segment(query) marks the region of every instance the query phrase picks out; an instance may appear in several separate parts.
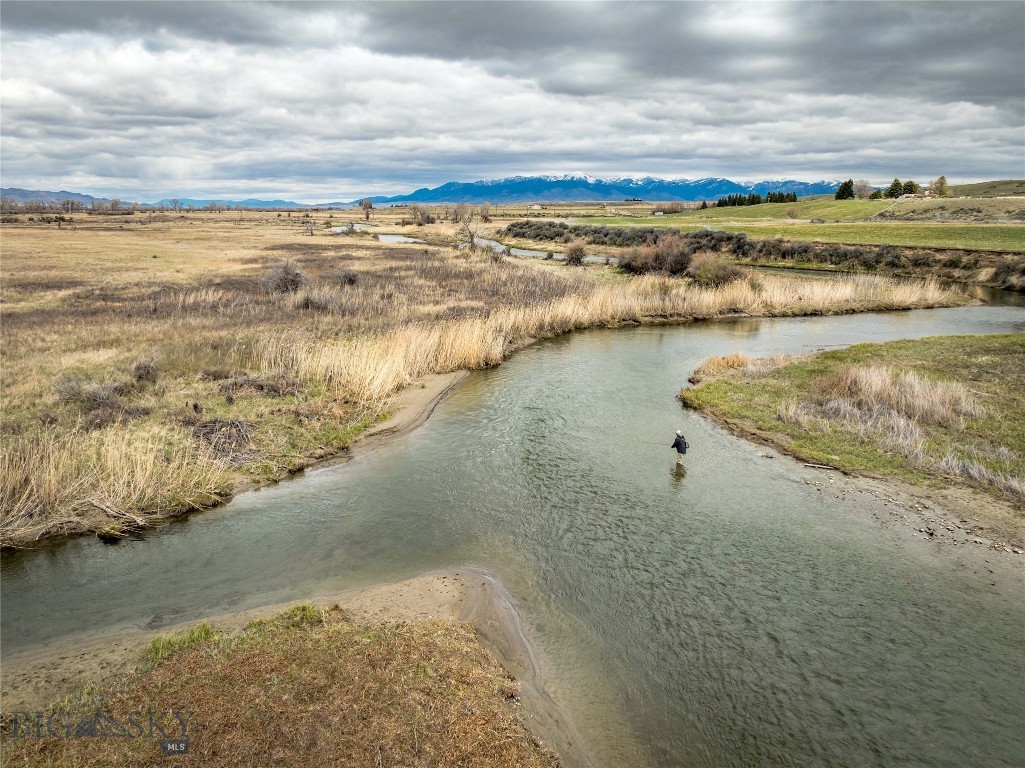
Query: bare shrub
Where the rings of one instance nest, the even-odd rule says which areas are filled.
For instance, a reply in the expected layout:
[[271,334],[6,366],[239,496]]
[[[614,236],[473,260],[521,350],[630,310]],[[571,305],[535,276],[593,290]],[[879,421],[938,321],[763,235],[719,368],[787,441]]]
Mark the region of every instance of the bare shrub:
[[707,287],[719,287],[741,279],[745,276],[746,272],[736,264],[729,261],[725,258],[716,254],[703,253],[694,257],[687,271],[687,275],[691,277],[697,284]]
[[570,266],[578,266],[582,265],[586,252],[583,244],[579,242],[573,242],[566,248],[565,255],[565,263]]
[[620,260],[620,265],[624,270],[636,274],[655,272],[673,275],[683,274],[690,265],[694,246],[688,239],[676,232],[667,232],[658,236],[655,242],[629,249]]
[[352,270],[343,268],[338,271],[335,276],[337,283],[341,286],[351,286],[356,285],[359,281],[359,277],[358,273]]
[[623,270],[634,274],[642,274],[655,271],[655,252],[653,246],[637,246],[629,249],[621,256],[619,264]]
[[660,203],[653,206],[653,212],[660,212],[666,214],[672,214],[681,213],[693,206],[683,202],[670,202],[668,203]]
[[157,362],[154,357],[147,357],[137,361],[133,366],[132,371],[132,377],[136,383],[146,383],[155,384],[158,379],[158,373]]
[[54,382],[54,391],[60,401],[77,404],[89,409],[94,409],[108,407],[122,407],[122,402],[121,396],[129,392],[134,388],[130,382],[118,381],[96,382],[81,374],[63,374]]
[[331,310],[338,305],[338,296],[335,289],[327,287],[317,286],[295,294],[292,303],[295,308],[300,310],[326,312]]
[[308,283],[308,278],[293,261],[287,260],[275,266],[265,278],[265,284],[268,290],[277,293],[293,293],[297,291]]
[[207,443],[216,457],[224,459],[231,463],[239,463],[250,457],[240,451],[251,442],[251,429],[244,421],[236,420],[224,420],[218,419],[196,424],[193,428],[193,436],[197,439]]
[[672,275],[681,274],[690,266],[693,252],[689,243],[683,236],[675,232],[670,232],[659,237],[654,247],[656,262],[659,270]]

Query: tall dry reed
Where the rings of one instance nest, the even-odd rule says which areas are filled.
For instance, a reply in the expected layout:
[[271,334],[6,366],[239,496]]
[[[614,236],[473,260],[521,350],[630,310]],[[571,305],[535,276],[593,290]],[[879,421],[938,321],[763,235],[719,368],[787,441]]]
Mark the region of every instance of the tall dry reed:
[[958,382],[930,380],[911,370],[900,371],[887,366],[861,366],[845,365],[819,382],[817,395],[825,402],[839,401],[848,403],[857,410],[866,412],[881,408],[897,413],[919,422],[947,425],[955,424],[964,418],[977,418],[985,415],[985,408],[963,383]]
[[456,320],[409,324],[382,334],[326,341],[304,331],[264,334],[239,350],[238,365],[283,373],[298,379],[325,385],[361,401],[378,402],[423,375],[462,369],[476,369],[500,363],[509,349],[529,339],[546,338],[580,328],[654,319],[710,318],[736,314],[767,315],[854,311],[859,309],[924,306],[953,301],[953,296],[932,283],[905,285],[878,277],[856,277],[832,282],[766,277],[755,287],[744,281],[717,288],[702,288],[678,279],[644,276],[626,284],[594,286],[585,293],[555,298],[520,307],[503,307],[487,313]]
[[48,429],[6,439],[0,457],[0,532],[4,544],[27,542],[57,534],[76,533],[109,525],[133,528],[160,517],[210,505],[226,487],[227,479],[224,466],[204,445],[194,442],[168,439],[165,428],[138,428],[129,433],[105,430],[70,435],[64,430]]

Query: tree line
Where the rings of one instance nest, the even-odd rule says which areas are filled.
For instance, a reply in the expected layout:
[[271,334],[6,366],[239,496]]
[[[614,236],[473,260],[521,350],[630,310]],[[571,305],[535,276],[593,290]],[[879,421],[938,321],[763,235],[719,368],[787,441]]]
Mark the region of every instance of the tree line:
[[798,202],[798,196],[792,192],[787,193],[783,192],[768,192],[763,199],[762,194],[755,193],[745,194],[732,194],[719,198],[713,206],[717,207],[747,206],[765,203],[785,203]]
[[873,187],[867,180],[861,179],[857,180],[849,179],[842,183],[835,194],[835,199],[839,200],[854,199],[895,199],[907,194],[917,195],[927,190],[937,196],[946,196],[952,193],[945,176],[941,176],[932,181],[924,188],[913,180],[902,181],[895,177],[892,183],[884,190]]

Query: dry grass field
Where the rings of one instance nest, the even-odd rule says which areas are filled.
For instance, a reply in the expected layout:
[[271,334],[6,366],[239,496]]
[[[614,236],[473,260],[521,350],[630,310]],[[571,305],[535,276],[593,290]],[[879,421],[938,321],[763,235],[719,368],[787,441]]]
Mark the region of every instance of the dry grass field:
[[358,220],[357,214],[251,212],[77,216],[73,226],[23,221],[2,226],[2,319],[3,341],[0,483],[0,539],[5,546],[26,546],[43,538],[87,532],[111,537],[218,502],[242,484],[277,479],[347,447],[362,431],[388,414],[390,396],[427,374],[495,365],[524,342],[590,326],[710,318],[733,314],[788,315],[944,305],[964,300],[931,284],[900,284],[872,277],[827,282],[755,275],[720,288],[700,288],[688,280],[653,276],[630,278],[605,267],[569,268],[558,263],[504,259],[441,245],[455,240],[452,223],[400,228],[400,210],[373,213],[373,231],[403,231],[439,245],[380,243],[369,233],[335,234],[325,226]]

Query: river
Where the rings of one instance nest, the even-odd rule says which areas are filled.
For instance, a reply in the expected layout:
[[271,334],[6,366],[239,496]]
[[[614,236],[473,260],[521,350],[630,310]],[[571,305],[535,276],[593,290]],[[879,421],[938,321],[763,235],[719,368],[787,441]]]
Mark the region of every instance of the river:
[[[570,716],[597,766],[1013,766],[1024,756],[1025,582],[1020,564],[977,548],[944,546],[892,522],[892,508],[857,494],[841,500],[811,484],[825,475],[723,432],[700,415],[683,411],[674,397],[694,367],[708,355],[736,352],[761,356],[930,334],[1025,332],[1025,307],[975,307],[835,317],[739,320],[685,325],[580,332],[528,347],[502,365],[467,377],[421,429],[374,449],[356,450],[352,462],[308,472],[303,478],[241,495],[231,503],[112,546],[85,539],[2,558],[2,633],[4,653],[118,628],[153,627],[471,563],[489,570],[508,588],[539,655],[546,684]],[[686,475],[676,471],[668,444],[679,427],[691,444]]]

